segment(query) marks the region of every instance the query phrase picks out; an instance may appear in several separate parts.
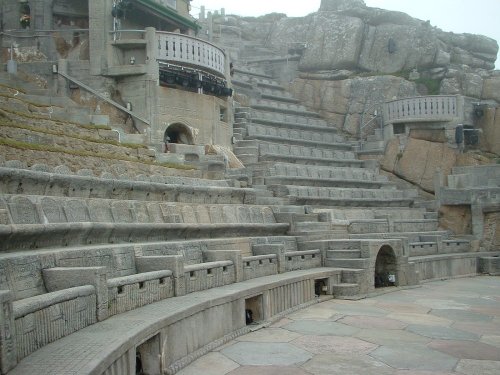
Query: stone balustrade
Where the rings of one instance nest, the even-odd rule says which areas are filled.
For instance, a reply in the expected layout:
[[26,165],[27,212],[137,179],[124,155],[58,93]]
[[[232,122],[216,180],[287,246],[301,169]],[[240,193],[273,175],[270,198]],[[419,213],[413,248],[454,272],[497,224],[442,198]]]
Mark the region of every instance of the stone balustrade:
[[268,255],[259,255],[247,257],[242,257],[243,267],[243,279],[246,280],[272,275],[278,273],[278,259],[276,254],[270,254]]
[[439,121],[449,121],[463,116],[463,108],[457,96],[424,96],[397,100],[389,102],[384,105],[384,120],[385,124],[391,124],[403,122]]
[[181,65],[199,67],[206,69],[224,78],[226,75],[226,57],[224,51],[220,48],[206,41],[190,36],[182,34],[163,32],[156,32],[157,46],[158,46],[157,57],[159,61]]
[[286,262],[285,268],[286,272],[295,270],[308,269],[318,267],[320,267],[322,263],[321,251],[318,248],[313,250],[287,252],[284,254]]

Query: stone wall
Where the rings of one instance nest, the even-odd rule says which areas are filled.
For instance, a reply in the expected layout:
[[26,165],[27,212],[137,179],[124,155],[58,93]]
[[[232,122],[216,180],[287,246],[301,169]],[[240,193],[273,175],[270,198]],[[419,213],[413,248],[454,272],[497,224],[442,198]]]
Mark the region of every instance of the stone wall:
[[[154,94],[150,96],[150,100],[155,100],[155,107],[151,109],[155,112],[156,120],[151,130],[151,143],[156,145],[163,142],[165,131],[169,125],[179,123],[189,128],[193,136],[194,144],[201,145],[210,145],[214,144],[227,147],[231,147],[232,130],[232,109],[228,104],[227,100],[221,99],[214,96],[200,94],[159,86],[154,88]],[[224,121],[221,121],[221,109],[225,112]]]

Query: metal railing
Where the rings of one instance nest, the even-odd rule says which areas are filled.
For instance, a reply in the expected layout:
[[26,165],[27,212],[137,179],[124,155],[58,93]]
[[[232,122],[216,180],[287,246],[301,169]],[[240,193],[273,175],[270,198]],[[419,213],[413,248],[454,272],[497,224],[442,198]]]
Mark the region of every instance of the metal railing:
[[152,124],[150,121],[142,117],[135,114],[135,113],[103,95],[98,92],[85,84],[74,78],[65,73],[58,70],[57,73],[69,81],[73,83],[102,100],[110,104],[121,111],[129,115],[133,118],[138,120],[148,125]]
[[185,64],[192,66],[198,66],[207,69],[224,77],[226,76],[226,56],[224,51],[220,48],[208,42],[187,35],[164,32],[156,32],[158,51],[157,59],[161,62],[173,62],[180,65]]
[[392,123],[414,121],[447,121],[459,117],[458,103],[457,96],[424,96],[397,100],[386,103],[384,107],[384,122],[387,124]]

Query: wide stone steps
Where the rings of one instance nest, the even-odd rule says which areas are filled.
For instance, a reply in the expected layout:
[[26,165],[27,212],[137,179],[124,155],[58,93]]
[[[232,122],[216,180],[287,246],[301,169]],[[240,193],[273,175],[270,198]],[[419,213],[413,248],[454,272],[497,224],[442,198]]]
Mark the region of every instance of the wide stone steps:
[[344,138],[330,132],[326,132],[298,129],[293,129],[256,124],[252,123],[240,128],[242,131],[241,133],[245,139],[257,139],[274,143],[296,145],[300,146],[339,150],[347,150],[351,151],[353,149],[352,144],[346,142]]
[[273,112],[289,113],[294,114],[304,115],[310,117],[319,117],[318,113],[314,112],[308,111],[306,107],[302,105],[292,102],[275,100],[265,99],[252,99],[250,103],[250,108],[262,109]]
[[235,117],[236,121],[244,115],[240,113],[244,113],[246,117],[243,117],[254,123],[259,123],[279,126],[284,125],[287,127],[301,127],[315,131],[322,130],[329,131],[333,133],[339,133],[336,129],[328,127],[328,123],[323,119],[322,119],[317,116],[310,116],[309,113],[305,112],[288,113],[277,110],[272,110],[266,107],[259,108],[254,107],[249,109],[243,109],[236,113]]

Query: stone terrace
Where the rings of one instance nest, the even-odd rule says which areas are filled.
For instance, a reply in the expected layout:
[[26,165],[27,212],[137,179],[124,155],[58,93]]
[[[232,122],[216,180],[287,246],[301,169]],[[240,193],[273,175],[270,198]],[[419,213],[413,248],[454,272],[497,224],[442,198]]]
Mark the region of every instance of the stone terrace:
[[[316,300],[321,294],[350,297],[373,292],[375,286],[386,286],[389,274],[395,278],[388,285],[411,285],[427,279],[476,274],[477,253],[471,253],[468,239],[456,239],[438,228],[437,214],[415,207],[416,191],[399,189],[379,174],[376,162],[359,160],[352,144],[321,118],[296,102],[270,78],[250,71],[239,71],[234,83],[248,90],[263,90],[262,97],[237,111],[236,136],[240,139],[234,150],[246,164],[245,171],[229,171],[227,176],[240,174],[249,188],[242,188],[239,180],[197,169],[156,163],[154,153],[144,147],[122,144],[108,127],[85,123],[96,120],[90,112],[63,98],[47,99],[43,90],[27,95],[15,87],[16,81],[3,81],[1,98],[0,223],[0,299],[3,305],[2,319],[9,327],[0,333],[11,340],[1,345],[3,374],[21,363],[13,372],[40,365],[66,343],[89,339],[89,346],[97,345],[86,333],[117,325],[151,311],[154,316],[138,326],[132,337],[121,333],[107,351],[90,351],[93,361],[73,362],[69,351],[62,360],[77,373],[126,373],[139,353],[146,357],[157,346],[168,359],[162,365],[173,373],[211,348],[247,331],[245,319],[246,309],[254,312],[256,321],[266,321]],[[205,338],[200,334],[209,322],[205,316],[216,317],[217,324]],[[82,116],[79,122],[64,122],[65,108]],[[173,344],[163,345],[167,337],[187,340],[185,349]],[[158,366],[158,355],[146,362],[151,366]],[[62,368],[48,367],[47,373],[62,373]]]

